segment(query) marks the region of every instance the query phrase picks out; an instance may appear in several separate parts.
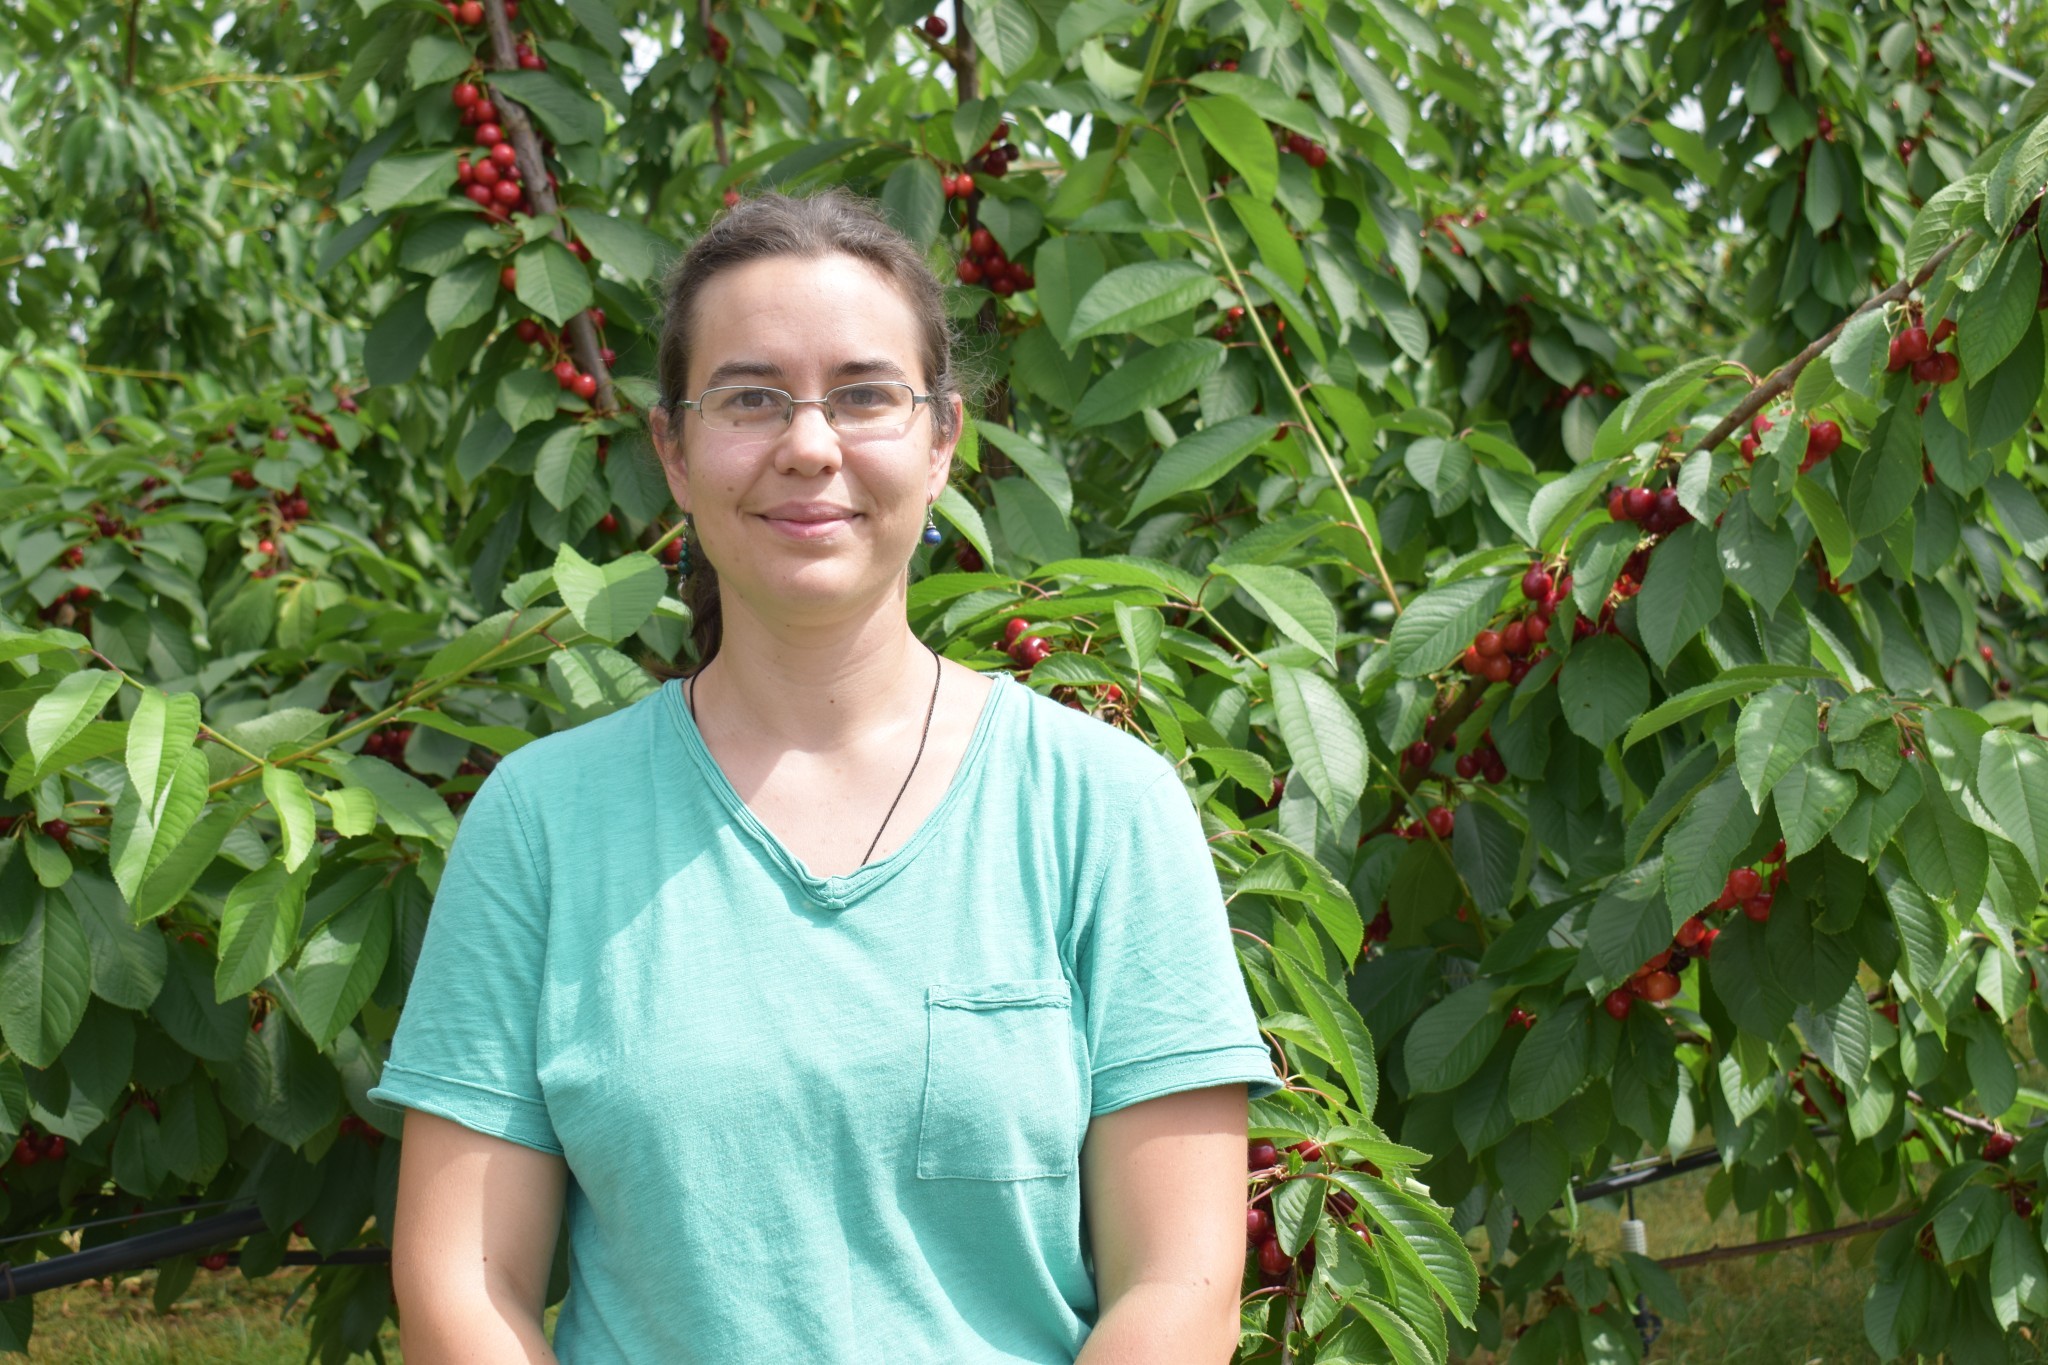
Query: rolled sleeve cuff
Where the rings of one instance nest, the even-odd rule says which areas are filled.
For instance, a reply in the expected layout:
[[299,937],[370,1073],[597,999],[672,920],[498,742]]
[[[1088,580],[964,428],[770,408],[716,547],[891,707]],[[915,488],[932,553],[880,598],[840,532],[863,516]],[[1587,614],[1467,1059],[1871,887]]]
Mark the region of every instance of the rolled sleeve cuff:
[[366,1093],[369,1099],[389,1105],[420,1110],[447,1119],[484,1134],[499,1137],[555,1156],[564,1154],[543,1103],[488,1087],[447,1079],[387,1063],[377,1086]]
[[1091,1116],[1105,1114],[1148,1099],[1185,1091],[1238,1082],[1247,1084],[1247,1100],[1264,1098],[1281,1090],[1266,1047],[1254,1045],[1236,1045],[1120,1063],[1091,1073],[1092,1101]]

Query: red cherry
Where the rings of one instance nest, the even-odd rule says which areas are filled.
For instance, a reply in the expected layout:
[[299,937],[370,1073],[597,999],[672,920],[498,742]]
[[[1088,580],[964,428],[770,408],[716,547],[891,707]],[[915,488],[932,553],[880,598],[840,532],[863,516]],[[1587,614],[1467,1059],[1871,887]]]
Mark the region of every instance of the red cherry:
[[546,337],[545,331],[537,321],[531,318],[524,318],[515,323],[514,333],[521,342],[530,345],[538,343]]
[[1419,739],[1408,745],[1405,751],[1405,758],[1410,767],[1425,768],[1431,764],[1435,751],[1427,739]]
[[1931,335],[1931,344],[1938,346],[1954,335],[1956,331],[1956,324],[1952,318],[1943,318],[1938,324]]
[[481,98],[481,92],[475,84],[464,82],[454,85],[450,91],[452,103],[458,107],[471,107]]
[[478,100],[468,111],[473,117],[475,124],[493,123],[497,121],[497,113],[494,103],[487,97]]
[[1786,841],[1780,837],[1766,855],[1764,861],[1768,863],[1781,863],[1786,855]]
[[1500,682],[1509,680],[1513,673],[1514,663],[1504,654],[1483,658],[1481,662],[1480,674],[1490,682]]
[[1633,998],[1628,991],[1619,989],[1610,992],[1603,1000],[1603,1008],[1615,1020],[1625,1020],[1632,1008]]
[[935,14],[927,17],[923,22],[923,28],[929,37],[935,40],[944,39],[948,30],[948,22],[941,16]]
[[458,9],[458,19],[461,24],[468,27],[475,27],[484,21],[484,8],[479,0],[461,0]]
[[1641,994],[1644,998],[1653,1002],[1660,1002],[1668,1000],[1678,994],[1681,987],[1680,978],[1672,972],[1660,970],[1651,973],[1642,980]]
[[569,389],[574,383],[578,373],[575,363],[564,358],[553,365],[552,371],[560,388]]
[[957,192],[962,198],[975,193],[976,184],[972,174],[964,172],[957,178]]
[[1255,1207],[1248,1207],[1246,1219],[1247,1234],[1248,1240],[1255,1244],[1271,1236],[1273,1227],[1271,1215],[1264,1209]]
[[466,196],[481,206],[490,207],[495,204],[492,188],[481,183],[473,182],[465,187],[464,192]]
[[1016,617],[1009,620],[1006,624],[1003,637],[1003,644],[1006,649],[1014,644],[1018,638],[1029,628],[1030,623],[1026,618]]
[[1554,586],[1552,576],[1539,565],[1535,565],[1526,571],[1521,583],[1524,596],[1532,602],[1543,600],[1550,592]]
[[1258,1139],[1248,1141],[1248,1170],[1261,1170],[1270,1168],[1278,1164],[1278,1150],[1270,1140]]
[[594,398],[598,390],[598,382],[595,376],[587,373],[577,373],[573,378],[569,388],[577,397],[586,401]]
[[477,126],[473,139],[476,145],[487,147],[495,146],[503,140],[503,132],[496,122],[480,122]]
[[1627,489],[1617,488],[1612,491],[1608,500],[1608,511],[1612,520],[1619,522],[1633,519],[1628,509]]
[[509,209],[519,203],[523,197],[523,191],[518,184],[510,180],[501,180],[492,190],[497,202]]
[[[200,1265],[207,1270],[217,1272],[226,1269],[229,1263],[229,1256],[225,1253],[213,1253],[200,1258]],[[474,0],[470,0],[462,6],[466,10],[473,7],[480,10],[481,6]]]
[[736,189],[729,188],[724,191],[723,198],[724,206],[728,209],[735,207],[740,201],[740,195]]
[[1503,654],[1504,646],[1501,634],[1490,629],[1480,630],[1474,638],[1472,646],[1482,658],[1490,658]]
[[1632,488],[1627,491],[1627,507],[1630,520],[1642,521],[1655,510],[1657,496],[1655,492],[1647,488]]
[[1987,1136],[1982,1148],[1982,1155],[1985,1160],[1993,1162],[2003,1161],[2011,1152],[2016,1144],[2012,1135],[2002,1129],[1998,1129]]
[[1455,812],[1447,807],[1438,806],[1430,809],[1426,814],[1425,818],[1430,828],[1439,839],[1447,839],[1452,836],[1455,826]]
[[1323,1159],[1323,1150],[1320,1144],[1313,1140],[1304,1140],[1295,1144],[1289,1149],[1300,1154],[1306,1162],[1315,1162]]
[[608,512],[597,522],[597,529],[603,534],[610,535],[617,531],[619,523],[615,514]]
[[1774,899],[1773,893],[1766,891],[1760,891],[1742,900],[1742,907],[1744,914],[1753,921],[1761,923],[1768,920]]
[[489,149],[488,158],[503,172],[509,171],[517,164],[517,151],[510,142],[500,142]]
[[983,273],[981,267],[972,258],[963,258],[956,267],[956,276],[961,283],[971,285],[979,283],[982,279]]
[[1747,867],[1739,867],[1729,873],[1723,888],[1739,901],[1755,895],[1762,885],[1761,878],[1757,872]]
[[994,237],[986,228],[975,228],[970,237],[970,248],[976,255],[985,256],[993,254],[997,249]]
[[1275,1238],[1269,1238],[1259,1243],[1258,1258],[1261,1269],[1269,1275],[1280,1275],[1286,1273],[1292,1263]]
[[1906,363],[1918,362],[1931,354],[1932,347],[1927,329],[1916,323],[1899,334],[1895,340],[1900,358]]

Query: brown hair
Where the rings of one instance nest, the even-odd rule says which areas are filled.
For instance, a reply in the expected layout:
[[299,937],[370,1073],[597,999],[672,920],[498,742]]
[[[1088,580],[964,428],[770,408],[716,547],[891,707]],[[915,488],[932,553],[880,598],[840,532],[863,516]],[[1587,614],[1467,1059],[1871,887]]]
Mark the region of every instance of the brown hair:
[[[952,434],[953,416],[949,399],[962,390],[954,362],[955,333],[944,308],[943,286],[916,245],[867,202],[839,186],[804,198],[772,192],[744,199],[717,219],[668,273],[662,284],[664,306],[657,360],[658,400],[674,420],[687,393],[697,300],[704,287],[719,273],[758,259],[784,255],[810,259],[841,253],[865,262],[890,281],[911,310],[923,336],[923,365],[927,391],[931,393],[934,429],[941,438]],[[718,650],[722,632],[717,577],[698,544],[687,546],[693,568],[682,589],[691,613],[698,668],[708,663]]]

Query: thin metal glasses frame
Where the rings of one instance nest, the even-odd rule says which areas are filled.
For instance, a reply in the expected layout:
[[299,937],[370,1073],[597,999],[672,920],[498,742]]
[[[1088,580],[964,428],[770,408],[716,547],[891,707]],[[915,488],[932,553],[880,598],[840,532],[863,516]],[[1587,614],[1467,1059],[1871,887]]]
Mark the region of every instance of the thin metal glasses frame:
[[[714,426],[706,421],[707,429],[729,435],[771,435],[787,430],[793,421],[796,407],[806,404],[819,405],[828,424],[835,430],[882,433],[906,428],[914,420],[920,405],[930,402],[936,395],[916,393],[906,382],[888,380],[867,380],[837,386],[820,398],[800,399],[779,388],[761,385],[723,385],[703,390],[696,399],[678,399],[674,406],[697,412],[704,420],[703,400],[709,395],[736,390],[748,390],[777,394],[785,400],[781,427],[752,432]],[[899,423],[867,427],[842,427],[836,418],[833,397],[846,389],[879,387],[910,389],[911,413]]]

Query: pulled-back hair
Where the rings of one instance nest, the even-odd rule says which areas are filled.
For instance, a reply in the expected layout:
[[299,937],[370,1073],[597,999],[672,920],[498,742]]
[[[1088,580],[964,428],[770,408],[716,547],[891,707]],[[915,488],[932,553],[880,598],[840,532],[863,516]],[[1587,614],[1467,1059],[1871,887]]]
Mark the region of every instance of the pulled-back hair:
[[[699,297],[711,279],[732,268],[767,257],[788,256],[811,259],[839,253],[859,259],[890,281],[910,309],[921,333],[925,391],[931,393],[935,434],[950,437],[955,419],[949,399],[961,391],[953,360],[954,333],[944,307],[943,287],[917,246],[887,221],[871,204],[839,186],[804,198],[771,192],[742,200],[716,220],[668,273],[662,284],[664,306],[657,361],[658,400],[674,420],[688,387]],[[692,611],[694,641],[699,669],[715,655],[722,635],[717,575],[696,544],[690,547],[693,570],[684,585],[684,600]]]

